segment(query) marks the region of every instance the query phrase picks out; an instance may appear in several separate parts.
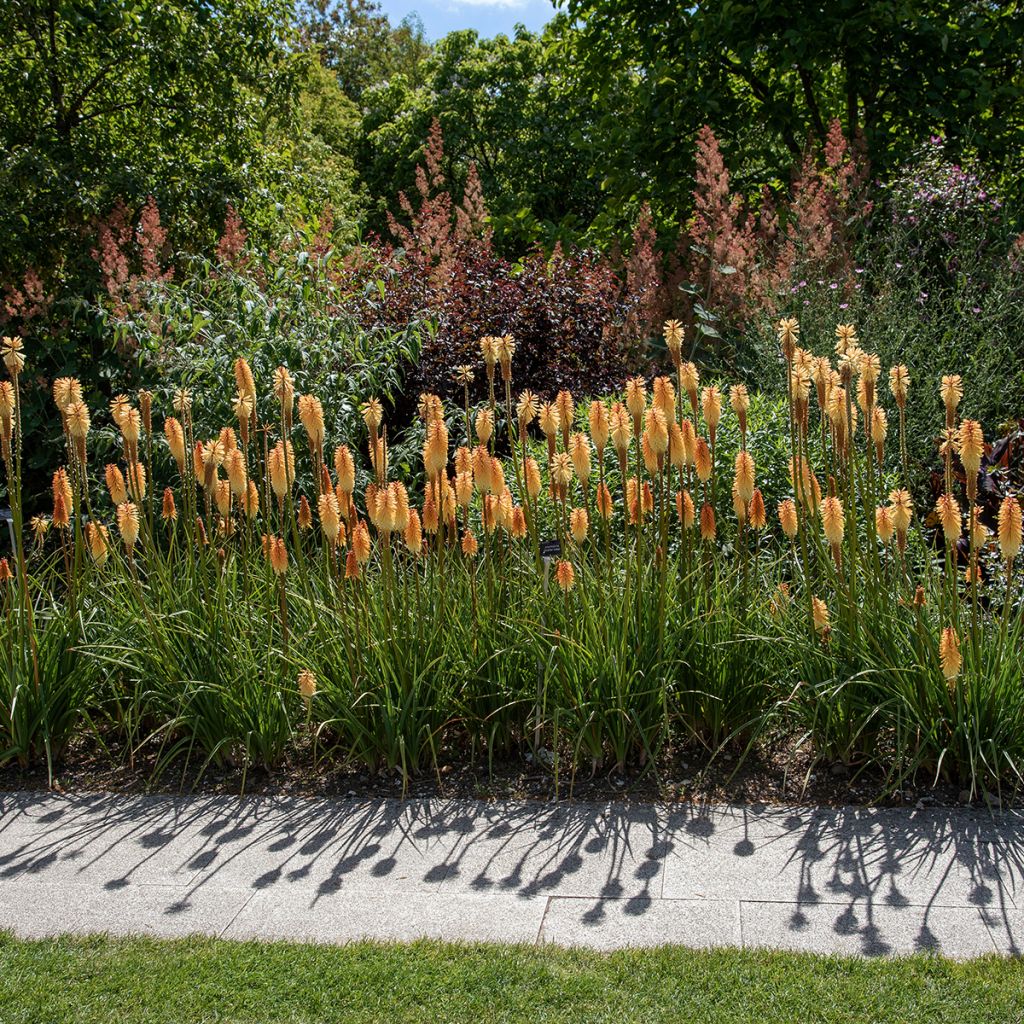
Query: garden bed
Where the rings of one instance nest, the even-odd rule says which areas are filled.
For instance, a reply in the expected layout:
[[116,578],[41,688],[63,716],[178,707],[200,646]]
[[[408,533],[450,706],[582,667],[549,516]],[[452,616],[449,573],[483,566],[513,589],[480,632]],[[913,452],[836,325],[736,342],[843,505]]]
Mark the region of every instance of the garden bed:
[[[816,763],[809,750],[799,751],[794,737],[779,736],[743,757],[725,754],[710,760],[706,751],[694,746],[665,750],[653,770],[596,773],[592,778],[587,770],[570,779],[563,770],[557,784],[552,770],[538,766],[531,755],[497,760],[489,769],[485,759],[471,762],[444,751],[437,771],[411,778],[404,787],[400,771],[375,773],[323,763],[314,766],[310,743],[303,744],[275,770],[210,767],[200,773],[179,758],[154,779],[159,750],[142,751],[130,767],[123,753],[83,739],[74,743],[56,774],[53,787],[62,792],[172,793],[349,798],[467,799],[488,801],[559,800],[666,803],[670,802],[808,805],[952,806],[970,803],[969,794],[952,784],[909,784],[893,791],[877,770]],[[0,767],[0,790],[39,790],[51,787],[45,766],[22,769],[12,764]],[[1024,796],[1018,793],[986,794],[974,802],[1024,807]]]

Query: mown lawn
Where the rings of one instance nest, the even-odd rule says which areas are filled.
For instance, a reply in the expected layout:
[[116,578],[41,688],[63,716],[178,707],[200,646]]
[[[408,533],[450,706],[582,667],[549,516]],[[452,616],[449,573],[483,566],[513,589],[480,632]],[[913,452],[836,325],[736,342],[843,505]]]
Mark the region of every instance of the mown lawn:
[[245,943],[200,939],[169,941],[91,937],[25,942],[0,934],[0,1023],[5,1024],[196,1022],[447,1022],[645,1022],[792,1024],[807,1022],[944,1022],[1014,1024],[1024,1019],[1024,960],[981,959],[961,964],[934,957],[868,961],[737,950],[704,952],[675,948],[602,954],[575,950],[484,945],[460,946],[425,941],[409,945],[355,944],[343,947]]

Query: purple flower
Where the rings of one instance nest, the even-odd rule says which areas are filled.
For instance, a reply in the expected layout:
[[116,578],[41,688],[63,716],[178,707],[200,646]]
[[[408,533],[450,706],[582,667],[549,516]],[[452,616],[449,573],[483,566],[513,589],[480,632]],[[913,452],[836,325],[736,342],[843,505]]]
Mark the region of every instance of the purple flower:
[[848,308],[849,304],[845,302],[840,304],[839,308],[844,310]]
[[830,290],[835,290],[838,288],[838,284],[836,282],[832,282],[829,286]]
[[981,308],[976,306],[972,307],[972,312],[976,315],[981,313]]

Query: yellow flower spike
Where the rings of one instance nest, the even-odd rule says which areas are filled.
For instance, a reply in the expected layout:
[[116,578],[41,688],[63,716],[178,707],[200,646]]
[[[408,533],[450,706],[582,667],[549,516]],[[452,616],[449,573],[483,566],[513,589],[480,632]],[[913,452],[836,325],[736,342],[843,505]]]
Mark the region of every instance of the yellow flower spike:
[[702,483],[707,483],[712,474],[712,464],[710,450],[708,445],[704,438],[697,438],[694,460],[696,470],[698,477]]
[[256,397],[255,381],[250,366],[244,358],[240,357],[234,361],[233,369],[238,393],[248,399],[252,406],[255,407]]
[[596,506],[599,514],[606,522],[610,519],[613,513],[613,501],[611,493],[606,483],[602,481],[599,483],[596,494]]
[[153,391],[147,391],[143,388],[138,394],[138,410],[139,414],[142,418],[142,429],[148,434],[153,434]]
[[888,544],[892,539],[895,529],[892,512],[888,506],[881,506],[876,509],[875,518],[875,522],[876,534],[883,544]]
[[558,452],[551,463],[550,472],[553,483],[559,488],[560,496],[564,498],[564,491],[572,481],[573,475],[572,461],[570,455],[564,452]]
[[913,507],[909,492],[904,489],[894,489],[889,495],[891,513],[894,527],[898,537],[906,534],[912,521]]
[[562,388],[557,394],[555,403],[557,408],[561,428],[566,438],[571,429],[575,418],[575,405],[571,392]]
[[76,439],[84,441],[89,431],[91,424],[91,419],[88,408],[83,401],[75,401],[68,405],[66,412],[69,433]]
[[939,655],[942,673],[947,683],[952,685],[959,674],[962,666],[962,659],[958,635],[952,627],[945,627],[942,632],[939,645]]
[[684,326],[677,320],[672,319],[664,321],[663,336],[668,350],[675,366],[680,366],[681,350],[684,338]]
[[531,499],[535,499],[539,496],[542,486],[542,480],[539,466],[536,460],[531,457],[526,460],[525,474],[526,480],[526,487],[528,495]]
[[722,401],[721,394],[718,388],[712,385],[703,389],[702,394],[702,415],[708,427],[709,435],[714,444],[716,431],[722,415]]
[[86,540],[90,551],[90,555],[97,566],[102,567],[107,561],[109,550],[109,532],[106,526],[90,522],[86,524],[85,530]]
[[556,563],[555,574],[555,579],[557,584],[563,593],[568,593],[575,587],[575,571],[570,561],[562,559]]
[[294,383],[290,373],[286,367],[280,366],[275,369],[273,379],[273,393],[288,417],[290,423],[290,414],[294,399]]
[[952,545],[958,541],[962,532],[962,519],[960,507],[953,495],[947,493],[940,496],[936,504],[936,513],[940,522],[947,544]]
[[241,450],[237,448],[230,451],[225,461],[228,480],[232,494],[238,497],[244,496],[247,490],[248,483],[245,459]]
[[795,502],[791,499],[785,499],[779,504],[778,515],[781,527],[785,535],[791,540],[797,536],[798,530],[798,520]]
[[502,371],[503,382],[511,382],[511,368],[512,360],[516,347],[516,343],[512,335],[504,335],[496,339],[496,349],[497,355]]
[[259,493],[255,483],[250,478],[245,497],[243,501],[243,507],[246,517],[253,520],[258,515],[260,504]]
[[299,692],[308,708],[317,691],[317,682],[316,677],[313,672],[308,669],[304,669],[298,674],[297,684]]
[[812,598],[812,615],[814,627],[816,632],[823,636],[827,635],[830,629],[830,614],[826,602],[816,596]]
[[[653,406],[647,410],[645,421],[646,426],[645,435],[656,460],[659,465],[668,449],[669,437],[666,416],[660,409]],[[654,471],[657,472],[657,464]]]
[[776,327],[777,336],[786,362],[792,361],[798,341],[800,328],[797,318],[781,318]]
[[517,404],[516,411],[521,434],[525,431],[537,416],[539,409],[539,402],[534,393],[527,389],[520,394]]
[[836,496],[828,496],[821,503],[820,509],[823,532],[830,547],[833,558],[837,566],[841,565],[841,548],[845,526],[845,513],[841,502]]
[[381,402],[375,398],[371,398],[364,403],[361,409],[362,418],[372,435],[379,429],[383,421],[383,408]]
[[956,410],[963,396],[962,378],[957,374],[943,375],[940,385],[940,395],[946,411],[946,427],[952,427],[955,422]]
[[117,506],[127,501],[128,496],[124,478],[119,468],[114,464],[107,464],[105,468],[105,480],[110,497],[113,505]]
[[434,492],[435,488],[431,486],[427,490],[424,500],[422,516],[422,526],[424,531],[431,535],[436,534],[439,528],[439,513],[438,504]]
[[53,475],[52,480],[52,492],[55,505],[59,497],[68,511],[72,508],[72,491],[69,479],[66,470],[62,467],[57,470]]
[[702,540],[707,542],[714,541],[717,533],[715,515],[714,510],[710,503],[705,502],[702,506],[700,514],[700,533]]
[[184,474],[186,452],[184,431],[179,421],[173,417],[165,419],[164,430],[169,449],[177,465],[180,474]]
[[351,543],[352,549],[358,562],[362,564],[366,563],[370,557],[372,549],[369,533],[365,523],[361,521],[357,523],[352,532]]
[[957,448],[960,459],[965,471],[969,490],[977,484],[977,478],[984,453],[984,439],[981,425],[977,420],[966,419],[961,422],[957,439]]
[[422,551],[423,543],[421,523],[418,512],[414,509],[410,509],[408,515],[408,520],[403,535],[404,542],[408,550],[415,556],[419,556]]
[[354,460],[349,449],[346,445],[341,445],[336,448],[334,456],[335,471],[340,489],[347,494],[351,494],[355,487],[355,469]]
[[514,539],[522,539],[526,537],[527,533],[527,525],[524,511],[521,506],[515,506],[512,513],[512,518],[510,532]]
[[492,460],[488,450],[482,446],[478,446],[472,453],[473,479],[474,485],[481,494],[491,493],[493,487]]
[[499,459],[492,456],[490,472],[491,493],[500,496],[505,488],[505,480],[503,467]]
[[610,432],[611,441],[620,458],[624,458],[633,435],[632,423],[626,409],[622,404],[617,402],[612,407],[609,414]]
[[1015,497],[1007,496],[1003,500],[1000,506],[998,518],[998,538],[1003,559],[1011,562],[1019,553],[1022,545],[1022,510],[1019,502]]
[[890,368],[889,375],[889,387],[897,406],[901,409],[905,408],[911,382],[909,371],[905,365],[899,364]]
[[738,523],[741,527],[745,524],[747,517],[747,507],[745,502],[739,493],[734,482],[732,489],[732,495],[733,507]]
[[276,576],[283,577],[287,572],[289,565],[289,558],[287,549],[284,539],[278,536],[271,536],[267,538],[265,551],[272,570]]
[[470,530],[466,529],[463,534],[461,541],[461,550],[464,556],[471,559],[477,556],[479,545],[474,533]]
[[423,450],[424,469],[429,479],[433,479],[445,470],[448,460],[448,449],[449,439],[448,432],[443,419],[435,419],[429,426]]
[[638,375],[626,381],[626,396],[625,405],[633,421],[633,428],[635,433],[639,433],[641,423],[646,407],[646,385],[644,379]]
[[299,397],[298,406],[300,421],[307,435],[311,448],[315,451],[322,451],[325,435],[324,413],[320,400],[313,395],[305,394]]
[[131,502],[125,502],[118,505],[116,511],[116,517],[118,530],[126,547],[130,550],[134,547],[139,535],[139,515],[137,506]]
[[461,472],[456,474],[456,481],[455,486],[456,496],[456,500],[459,506],[464,508],[468,508],[472,502],[474,490],[474,477],[472,472]]
[[734,480],[737,493],[744,503],[749,503],[753,497],[755,486],[755,467],[753,458],[747,451],[741,450],[736,454]]
[[486,336],[481,338],[479,344],[482,356],[489,376],[493,376],[494,370],[498,361],[499,355],[499,338],[491,336]]
[[[299,501],[297,516],[297,521],[299,529],[305,532],[311,529],[313,524],[312,510],[305,495],[301,495]],[[230,497],[228,498],[228,510],[230,510]],[[222,514],[226,515],[229,513],[222,510]],[[218,499],[220,494],[220,487],[218,487]],[[230,496],[230,491],[228,489],[228,496]],[[220,501],[218,500],[218,506],[220,506]]]
[[748,509],[748,516],[751,527],[755,530],[760,531],[766,526],[767,517],[765,504],[762,493],[759,489],[755,489],[752,494]]
[[334,547],[337,543],[341,527],[341,520],[339,504],[336,495],[331,491],[323,491],[318,500],[318,517],[320,521],[322,532],[330,547]]
[[192,406],[192,396],[190,390],[184,387],[177,388],[172,399],[172,404],[175,411],[181,416],[187,419],[191,412]]
[[591,437],[598,454],[599,461],[603,461],[603,454],[610,437],[610,426],[608,410],[604,403],[598,400],[593,400],[590,405],[588,414]]
[[216,484],[214,496],[215,504],[220,516],[226,520],[230,515],[232,500],[232,495],[229,483],[225,480],[219,480]]
[[173,491],[170,487],[165,487],[162,498],[161,518],[166,522],[175,522],[178,516]]
[[486,447],[488,444],[493,434],[494,424],[493,416],[489,408],[482,408],[477,412],[474,423],[475,431],[479,444]]
[[888,429],[888,423],[887,416],[883,408],[879,406],[875,406],[872,411],[871,430],[871,437],[875,446],[877,463],[881,466],[883,461],[884,445]]
[[736,383],[730,388],[729,397],[731,407],[738,420],[741,435],[745,436],[747,428],[747,418],[750,402],[749,394],[746,386],[741,383]]
[[589,480],[591,473],[590,445],[585,434],[575,432],[570,439],[570,453],[575,473],[585,488]]
[[845,355],[851,347],[855,347],[858,343],[856,329],[853,324],[838,324],[835,330],[836,343],[835,350],[838,355]]
[[549,402],[543,405],[540,410],[538,422],[541,429],[548,441],[550,451],[560,427],[560,415],[556,404]]
[[675,389],[671,378],[666,376],[657,376],[653,382],[653,392],[652,403],[655,408],[661,411],[667,424],[673,423],[675,419],[676,401]]
[[4,363],[11,377],[16,379],[25,367],[25,355],[23,349],[23,342],[20,336],[5,336],[0,347]]
[[693,362],[686,362],[680,366],[679,371],[680,386],[686,393],[690,401],[692,414],[696,417],[699,401],[699,387],[700,377],[698,369]]
[[574,541],[578,544],[582,544],[587,539],[589,528],[589,517],[586,509],[581,507],[572,509],[570,516],[570,531]]
[[973,511],[973,527],[971,539],[971,544],[972,548],[977,549],[984,547],[987,541],[989,532],[985,525],[981,522],[981,517],[984,513],[982,508],[978,506],[974,506]]

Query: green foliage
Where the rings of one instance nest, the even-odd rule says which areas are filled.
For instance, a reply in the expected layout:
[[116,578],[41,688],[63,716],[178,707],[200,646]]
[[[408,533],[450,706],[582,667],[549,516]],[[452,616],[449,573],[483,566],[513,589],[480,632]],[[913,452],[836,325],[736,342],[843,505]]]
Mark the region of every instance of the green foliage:
[[175,214],[184,237],[221,219],[224,197],[246,191],[253,184],[251,160],[259,164],[267,124],[289,110],[297,86],[299,63],[284,52],[288,7],[286,0],[226,0],[197,4],[134,0],[130,3],[19,2],[3,5],[0,28],[6,43],[0,59],[0,122],[5,156],[0,171],[3,210],[0,231],[0,276],[7,282],[29,266],[67,277],[89,256],[79,239],[89,219],[106,213],[119,195],[139,206],[150,193]]
[[951,0],[924,3],[876,2],[778,3],[773,0],[741,0],[670,7],[634,0],[565,0],[578,29],[570,41],[585,81],[596,97],[605,179],[610,201],[599,223],[606,230],[640,199],[650,199],[659,223],[673,223],[689,207],[691,140],[702,123],[712,123],[733,158],[742,191],[750,192],[773,179],[783,180],[811,137],[824,138],[830,120],[839,116],[848,138],[863,135],[873,168],[884,177],[928,134],[944,132],[958,154],[974,151],[997,166],[1019,201],[1018,171],[1024,122],[1024,81],[1017,58],[1024,33],[1024,9],[1017,3],[967,5]]
[[445,138],[445,177],[462,188],[470,161],[476,165],[491,214],[491,226],[500,249],[519,254],[538,240],[550,246],[556,239],[577,237],[595,215],[601,198],[591,162],[599,155],[588,130],[594,114],[587,94],[575,87],[570,66],[559,49],[567,26],[558,18],[540,36],[520,29],[512,39],[502,35],[483,40],[472,30],[453,32],[437,43],[423,65],[420,85],[399,74],[364,95],[365,110],[358,166],[372,198],[368,225],[380,230],[399,190],[411,190],[414,169],[433,118],[439,118]]

